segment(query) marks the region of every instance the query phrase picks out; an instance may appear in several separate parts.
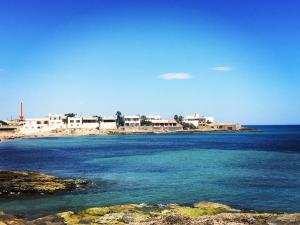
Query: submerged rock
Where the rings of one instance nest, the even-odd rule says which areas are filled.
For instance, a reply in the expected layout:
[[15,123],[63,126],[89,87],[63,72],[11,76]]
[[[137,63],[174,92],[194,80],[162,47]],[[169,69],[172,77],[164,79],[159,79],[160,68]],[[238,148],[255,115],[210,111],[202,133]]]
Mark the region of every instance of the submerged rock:
[[0,171],[0,196],[12,196],[24,194],[49,194],[58,192],[69,191],[79,188],[85,187],[88,183],[88,181],[76,179],[64,179],[53,176],[40,173],[36,173],[25,171]]

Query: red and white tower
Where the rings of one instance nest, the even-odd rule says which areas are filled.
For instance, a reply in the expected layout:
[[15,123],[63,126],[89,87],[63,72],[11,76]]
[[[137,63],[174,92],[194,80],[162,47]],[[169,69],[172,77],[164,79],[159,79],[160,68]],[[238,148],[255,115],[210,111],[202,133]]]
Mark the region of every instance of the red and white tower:
[[21,101],[20,110],[20,115],[19,120],[22,121],[24,120],[23,109],[22,103]]

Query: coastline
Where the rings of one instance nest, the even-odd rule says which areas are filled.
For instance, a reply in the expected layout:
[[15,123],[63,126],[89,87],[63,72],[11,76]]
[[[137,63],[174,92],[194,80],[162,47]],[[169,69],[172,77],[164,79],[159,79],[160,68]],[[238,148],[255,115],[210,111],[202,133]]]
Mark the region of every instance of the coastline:
[[77,211],[68,211],[45,215],[37,218],[23,217],[5,213],[0,211],[0,224],[25,224],[38,225],[42,224],[53,225],[97,224],[134,225],[230,225],[295,225],[300,224],[300,213],[269,213],[247,212],[235,209],[223,204],[208,202],[199,202],[190,206],[175,204],[170,204],[162,206],[143,204],[135,204],[117,205],[102,207],[95,207]]
[[178,134],[201,133],[230,133],[251,132],[260,131],[254,128],[243,128],[239,130],[222,130],[202,129],[180,130],[158,130],[136,129],[132,130],[132,129],[128,130],[124,129],[104,130],[90,129],[80,129],[72,130],[64,129],[45,132],[34,133],[30,134],[23,134],[18,131],[12,132],[0,132],[0,143],[6,141],[18,139],[28,138],[55,137],[65,137],[88,136],[92,136],[115,135],[120,135],[143,134]]

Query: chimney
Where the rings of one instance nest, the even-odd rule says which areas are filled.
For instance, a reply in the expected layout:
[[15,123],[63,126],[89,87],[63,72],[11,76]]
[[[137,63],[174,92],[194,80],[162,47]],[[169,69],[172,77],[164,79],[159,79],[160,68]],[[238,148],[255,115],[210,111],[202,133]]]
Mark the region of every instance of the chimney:
[[20,115],[19,120],[22,121],[24,120],[23,109],[22,103],[21,101],[20,110]]

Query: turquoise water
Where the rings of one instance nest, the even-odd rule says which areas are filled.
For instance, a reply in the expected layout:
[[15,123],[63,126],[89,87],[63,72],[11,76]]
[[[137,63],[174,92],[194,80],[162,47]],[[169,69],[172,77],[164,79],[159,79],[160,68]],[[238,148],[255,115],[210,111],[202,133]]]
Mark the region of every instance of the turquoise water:
[[187,134],[141,135],[72,137],[25,139],[0,143],[0,169],[11,169],[39,171],[63,177],[79,177],[93,180],[96,184],[87,190],[64,194],[34,197],[25,197],[21,199],[0,199],[0,210],[23,214],[37,215],[45,213],[99,206],[128,203],[143,203],[158,204],[177,203],[190,204],[204,200],[224,203],[236,208],[242,209],[263,211],[292,212],[300,211],[300,126],[262,126],[259,132]]

